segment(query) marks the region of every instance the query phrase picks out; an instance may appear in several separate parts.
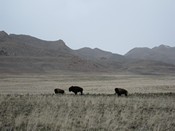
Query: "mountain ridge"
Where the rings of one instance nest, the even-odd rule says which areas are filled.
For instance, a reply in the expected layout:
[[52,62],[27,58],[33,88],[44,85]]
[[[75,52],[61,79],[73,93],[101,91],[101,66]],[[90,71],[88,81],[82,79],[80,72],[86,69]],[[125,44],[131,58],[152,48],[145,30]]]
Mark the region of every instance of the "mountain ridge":
[[67,46],[63,40],[49,41],[41,40],[32,36],[24,35],[18,35],[12,34],[8,35],[6,32],[2,31],[0,33],[0,73],[10,73],[41,72],[55,72],[64,71],[87,72],[109,72],[113,73],[126,72],[145,74],[152,74],[171,73],[175,73],[175,65],[171,64],[167,64],[163,62],[150,60],[149,59],[145,60],[136,59],[130,58],[128,56],[117,54],[107,51],[102,50],[97,48],[92,49],[88,47],[82,48],[77,50],[73,50]]
[[156,46],[158,47],[148,48],[134,48],[129,51],[124,55],[128,58],[137,59],[148,60],[152,60],[159,61],[171,64],[175,64],[175,47],[171,47],[166,45],[161,44],[163,45]]

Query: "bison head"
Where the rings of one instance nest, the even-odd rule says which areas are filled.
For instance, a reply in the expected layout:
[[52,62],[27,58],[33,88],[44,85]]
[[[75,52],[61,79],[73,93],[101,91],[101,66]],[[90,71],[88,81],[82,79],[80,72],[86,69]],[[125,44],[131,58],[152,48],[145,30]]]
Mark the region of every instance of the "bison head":
[[72,85],[69,89],[69,93],[70,92],[72,91],[72,87],[73,87]]

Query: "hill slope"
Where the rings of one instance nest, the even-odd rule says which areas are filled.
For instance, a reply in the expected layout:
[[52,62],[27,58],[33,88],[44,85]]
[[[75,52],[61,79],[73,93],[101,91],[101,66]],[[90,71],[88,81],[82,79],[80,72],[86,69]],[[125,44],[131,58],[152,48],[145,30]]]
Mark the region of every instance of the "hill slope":
[[97,48],[93,49],[86,47],[84,48],[82,48],[78,50],[75,50],[75,54],[77,54],[77,55],[82,57],[83,58],[92,60],[95,59],[105,59],[110,58],[113,54],[113,53],[105,51],[102,50]]
[[85,60],[82,59],[74,54],[74,51],[67,46],[66,45],[63,40],[53,41],[46,41],[38,39],[37,38],[25,35],[17,35],[11,34],[9,35],[3,31],[1,32],[0,33],[0,72],[4,72],[2,73],[9,72],[11,73],[16,72],[18,73],[23,72],[51,72],[63,70],[64,71],[94,71],[102,70],[103,67],[95,63]]
[[0,32],[0,51],[3,52],[7,52],[5,53],[9,56],[37,56],[35,57],[43,56],[53,56],[66,55],[71,54],[71,49],[65,45],[65,44],[62,40],[54,41],[44,41],[30,36],[24,35],[9,35],[7,34],[3,36],[4,32]]
[[131,50],[127,53],[125,55],[126,57],[131,58],[137,59],[150,60],[159,61],[172,64],[175,64],[175,47],[172,47],[164,45],[160,45],[160,46],[152,48],[153,49],[147,48],[135,48]]
[[[84,48],[77,50],[72,50],[65,44],[63,40],[51,41],[47,41],[41,40],[31,36],[10,34],[9,36],[5,31],[1,31],[0,34],[0,73],[39,73],[52,72],[56,73],[62,71],[66,72],[64,71],[89,72],[128,72],[145,74],[170,73],[175,73],[175,66],[171,64],[167,64],[162,62],[150,60],[136,60],[128,57],[113,53],[101,50],[97,48],[93,49],[89,48]],[[157,50],[156,48],[153,50]],[[146,49],[149,50],[151,49]]]

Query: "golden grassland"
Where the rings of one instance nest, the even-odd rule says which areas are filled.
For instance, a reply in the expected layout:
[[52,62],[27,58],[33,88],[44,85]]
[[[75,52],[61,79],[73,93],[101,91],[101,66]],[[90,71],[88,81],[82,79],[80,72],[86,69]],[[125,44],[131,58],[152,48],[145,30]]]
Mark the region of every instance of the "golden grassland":
[[40,74],[42,75],[34,74],[12,75],[0,75],[0,90],[1,94],[53,94],[54,92],[53,93],[54,88],[60,88],[65,90],[66,94],[70,94],[68,90],[69,86],[75,85],[80,86],[84,88],[84,93],[87,94],[113,94],[114,92],[114,88],[118,87],[120,88],[124,88],[128,90],[130,94],[135,93],[160,93],[175,92],[175,76],[157,75],[156,76],[152,75],[127,75],[105,74],[87,74],[79,73],[81,74],[76,73],[72,74],[59,74],[61,75],[55,74],[44,74],[46,75]]
[[[136,75],[92,74],[84,75],[86,74],[43,75],[25,74],[23,75],[6,75],[0,76],[0,130],[7,130],[36,131],[40,130],[45,131],[51,130],[52,131],[87,131],[131,131],[171,131],[175,130],[175,76],[146,76]],[[69,92],[68,89],[72,85],[77,85],[84,88],[84,95],[75,95]],[[129,92],[129,97],[119,97],[114,94],[114,87],[126,88]],[[66,95],[55,95],[52,90],[57,87],[66,90]]]
[[167,130],[171,131],[175,130],[175,94],[161,94],[154,96],[150,95],[142,97],[142,95],[131,95],[126,98],[124,97],[117,97],[113,95],[83,95],[85,96],[77,95],[79,96],[71,95],[40,95],[0,95],[0,116],[0,130],[27,130],[31,131],[46,130],[50,130],[54,131],[63,130],[79,131],[86,130],[102,130],[107,131],[120,130],[124,131],[130,130],[137,131],[145,130],[150,131],[154,130],[163,131]]

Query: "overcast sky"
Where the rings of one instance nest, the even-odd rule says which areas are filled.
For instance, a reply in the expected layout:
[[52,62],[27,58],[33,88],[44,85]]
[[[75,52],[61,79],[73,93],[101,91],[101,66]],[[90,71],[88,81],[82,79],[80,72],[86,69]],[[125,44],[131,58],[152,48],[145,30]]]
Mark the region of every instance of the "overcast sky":
[[158,45],[163,44],[171,46],[175,46],[175,0],[0,0],[0,30],[3,30],[10,34],[24,34],[33,36],[41,39],[48,40],[56,40],[60,39],[64,40],[69,47],[73,49],[78,49],[84,47],[98,48],[120,54],[124,54],[128,51],[134,47],[153,47]]

